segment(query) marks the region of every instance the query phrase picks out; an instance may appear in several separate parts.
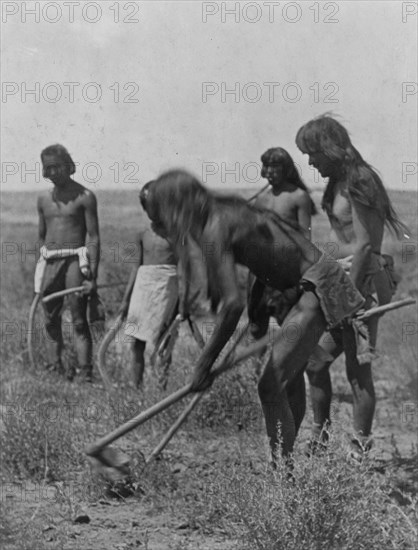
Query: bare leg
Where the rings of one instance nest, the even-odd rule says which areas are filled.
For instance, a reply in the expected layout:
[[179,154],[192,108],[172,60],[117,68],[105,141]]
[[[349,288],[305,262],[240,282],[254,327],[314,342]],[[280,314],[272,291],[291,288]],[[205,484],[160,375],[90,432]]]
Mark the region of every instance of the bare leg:
[[353,405],[354,427],[356,434],[363,436],[369,436],[371,432],[376,401],[371,366],[370,362],[360,365],[357,360],[354,333],[350,326],[344,327],[344,349],[346,356],[346,365],[347,377],[350,383],[353,394]]
[[[61,313],[63,304],[63,299],[61,298],[42,305],[46,317],[45,327],[41,327],[41,334],[43,338],[43,331],[45,328],[46,334],[45,343],[48,360],[48,367],[54,370],[62,371],[62,366],[61,357],[63,346],[62,325]],[[42,294],[46,296],[65,288],[65,275],[66,265],[61,261],[47,264],[42,285]]]
[[[332,393],[331,379],[329,370],[332,362],[321,362],[318,360],[310,359],[307,368],[307,373],[310,385],[311,402],[313,410],[314,422],[312,430],[312,435],[315,441],[321,439],[322,442],[326,442],[326,436],[323,430],[330,422],[330,412]],[[323,349],[335,359],[340,355],[343,349],[342,340],[342,329],[335,329],[325,333],[320,339],[319,344]]]
[[289,405],[294,419],[295,427],[295,437],[296,437],[306,412],[306,390],[305,385],[304,374],[302,370],[291,383],[287,386],[287,393]]
[[305,292],[286,318],[279,337],[274,346],[272,356],[260,380],[258,389],[265,417],[267,432],[274,457],[278,443],[277,434],[277,426],[280,421],[282,434],[282,451],[285,456],[292,452],[296,434],[296,424],[285,388],[287,384],[291,384],[303,370],[309,358],[326,326],[326,322],[317,298],[312,292]]
[[[92,365],[93,361],[92,350],[92,338],[87,319],[87,309],[88,297],[73,294],[69,296],[69,301],[74,331],[75,346],[77,357],[77,361],[79,369],[85,376],[87,380],[91,381],[92,375]],[[69,288],[81,285],[83,279],[80,272],[77,258],[69,263],[66,276],[66,287]],[[69,367],[71,372],[71,365]]]
[[[45,314],[47,319],[45,324],[46,338],[46,348],[48,360],[48,366],[54,370],[62,370],[61,356],[63,347],[63,340],[61,324],[61,316],[62,300],[56,300],[44,306]],[[42,331],[43,327],[41,327],[41,335]]]
[[145,367],[145,362],[144,355],[146,344],[144,341],[135,339],[132,346],[132,355],[133,353],[132,362],[132,372],[134,383],[137,388],[143,383],[143,379]]

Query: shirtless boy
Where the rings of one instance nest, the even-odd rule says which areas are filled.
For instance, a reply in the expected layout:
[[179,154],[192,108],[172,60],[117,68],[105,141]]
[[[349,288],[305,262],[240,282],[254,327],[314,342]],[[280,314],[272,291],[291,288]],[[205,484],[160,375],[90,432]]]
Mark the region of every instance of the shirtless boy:
[[[74,181],[71,177],[75,172],[75,165],[67,150],[62,145],[56,144],[48,147],[42,151],[41,156],[43,168],[43,176],[53,182],[53,188],[38,197],[37,206],[39,217],[39,239],[41,247],[41,257],[46,259],[40,289],[43,294],[47,295],[64,289],[84,285],[85,289],[83,295],[70,295],[68,299],[71,311],[79,371],[88,382],[92,379],[92,339],[88,325],[86,312],[89,294],[96,292],[96,283],[100,254],[100,243],[96,197],[91,191]],[[62,299],[56,299],[44,305],[46,317],[47,345],[49,369],[60,372],[64,370],[61,360],[61,353],[63,344],[61,322]],[[66,365],[67,378],[72,379],[76,373],[73,365]],[[80,271],[82,265],[85,275]]]
[[[393,277],[393,262],[391,258],[381,253],[384,225],[389,225],[400,237],[407,229],[398,219],[380,177],[353,146],[347,131],[339,122],[329,116],[322,116],[305,124],[298,132],[296,142],[300,150],[309,155],[309,164],[315,167],[328,182],[323,198],[322,205],[329,218],[332,230],[331,238],[336,244],[336,257],[345,268],[356,287],[366,299],[365,307],[384,304],[390,301],[397,283]],[[370,349],[360,349],[361,342],[356,334],[355,325],[346,321],[323,337],[319,345],[335,358],[345,352],[347,374],[353,393],[354,432],[350,442],[350,456],[359,462],[372,445],[370,437],[376,400],[372,376],[371,358],[377,335],[378,317],[372,317],[367,324],[370,341]],[[327,433],[323,428],[329,423],[332,390],[329,369],[331,362],[311,360],[307,370],[310,382],[314,415],[313,442],[326,443]]]
[[[317,212],[315,206],[309,195],[309,191],[301,179],[292,159],[284,148],[277,147],[269,149],[261,156],[262,166],[261,175],[267,179],[271,187],[257,198],[255,206],[271,210],[277,213],[280,217],[299,229],[306,238],[310,240],[311,232],[311,216]],[[287,292],[287,299],[284,294],[265,287],[261,282],[250,275],[249,282],[248,310],[251,323],[251,331],[256,338],[260,338],[267,332],[270,315],[274,316],[279,323],[291,306],[295,298],[295,292],[291,290]]]
[[[321,255],[318,249],[298,231],[271,211],[257,208],[248,204],[245,200],[234,196],[218,196],[210,192],[186,171],[175,170],[166,173],[150,185],[144,202],[145,210],[152,221],[154,229],[162,236],[170,236],[180,262],[188,264],[190,245],[199,247],[205,260],[213,306],[218,306],[217,324],[196,365],[192,385],[194,391],[202,391],[211,384],[210,369],[236,328],[245,304],[240,294],[236,270],[236,264],[244,265],[264,283],[281,291],[301,285],[303,290],[298,300],[284,320],[282,330],[274,343],[272,354],[259,381],[258,387],[273,457],[278,443],[277,426],[280,422],[282,433],[282,451],[286,455],[292,452],[296,434],[296,418],[287,394],[287,388],[303,370],[320,337],[328,325],[335,325],[345,317],[354,313],[363,303],[363,299],[338,263],[331,261],[317,262]],[[297,327],[297,338],[288,338],[285,334]],[[187,307],[187,296],[182,299]]]
[[[132,370],[135,387],[142,385],[145,365],[144,355],[146,344],[156,345],[172,320],[177,308],[178,297],[177,262],[171,246],[166,239],[159,236],[153,231],[150,222],[145,218],[145,225],[137,237],[137,254],[119,311],[123,316],[127,316],[125,331],[126,335],[134,338],[132,349],[133,355]],[[151,182],[148,182],[141,191],[141,197],[145,195]]]
[[[274,211],[284,220],[288,221],[300,230],[305,237],[310,240],[311,236],[311,216],[316,213],[316,207],[309,195],[309,191],[301,178],[291,157],[287,151],[280,147],[268,149],[261,157],[262,165],[261,175],[268,180],[270,187],[258,197],[254,204],[258,207],[264,208]],[[296,302],[299,294],[299,288],[290,289],[284,292],[280,292],[264,285],[250,273],[248,284],[248,312],[251,330],[251,334],[257,339],[263,337],[268,331],[270,317],[274,317],[279,325]],[[306,397],[304,376],[302,370],[294,383],[288,387],[288,397],[294,401],[293,410],[299,412],[295,415],[296,431],[297,432],[304,416],[306,408]],[[256,374],[260,375],[262,353],[256,364]]]
[[261,157],[262,165],[261,175],[268,180],[271,187],[259,196],[255,204],[260,207],[272,210],[284,219],[297,224],[306,238],[310,239],[311,229],[311,216],[317,212],[315,206],[309,195],[309,191],[303,182],[291,157],[287,151],[280,147],[268,149]]

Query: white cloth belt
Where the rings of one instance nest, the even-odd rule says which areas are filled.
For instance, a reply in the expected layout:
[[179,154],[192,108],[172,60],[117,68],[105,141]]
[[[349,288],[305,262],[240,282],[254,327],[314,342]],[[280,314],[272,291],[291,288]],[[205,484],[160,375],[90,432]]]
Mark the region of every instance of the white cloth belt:
[[75,248],[57,249],[49,250],[43,245],[40,250],[40,255],[36,267],[34,277],[34,287],[35,293],[41,293],[42,282],[48,259],[49,260],[60,258],[60,259],[73,256],[78,256],[79,260],[79,265],[81,273],[86,277],[90,274],[89,263],[89,257],[88,248],[85,246]]

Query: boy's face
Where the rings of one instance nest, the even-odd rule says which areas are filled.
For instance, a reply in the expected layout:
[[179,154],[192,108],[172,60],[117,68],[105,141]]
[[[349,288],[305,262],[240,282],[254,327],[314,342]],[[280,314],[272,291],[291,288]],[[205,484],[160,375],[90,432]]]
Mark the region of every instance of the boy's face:
[[63,186],[68,180],[70,172],[70,168],[68,164],[59,156],[54,154],[43,155],[41,159],[43,166],[43,177],[48,179],[52,181],[54,185],[59,186]]
[[283,168],[281,164],[276,163],[271,165],[263,164],[263,177],[268,180],[271,186],[276,189],[280,187],[283,182]]

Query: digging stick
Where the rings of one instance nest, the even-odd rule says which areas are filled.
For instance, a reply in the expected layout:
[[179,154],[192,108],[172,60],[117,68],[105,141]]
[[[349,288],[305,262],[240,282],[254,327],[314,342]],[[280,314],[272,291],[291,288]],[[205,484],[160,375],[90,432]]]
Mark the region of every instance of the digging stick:
[[356,318],[360,320],[364,320],[373,316],[385,313],[389,311],[393,310],[409,305],[416,303],[416,300],[412,298],[406,298],[401,300],[372,308],[360,314]]
[[[86,453],[91,456],[96,457],[108,445],[153,417],[180,400],[190,393],[192,385],[189,383],[180,389],[117,428],[97,441],[86,449]],[[245,360],[264,349],[268,343],[268,335],[264,338],[249,346],[243,349],[231,360],[223,360],[219,366],[210,373],[210,377],[214,379],[223,373],[231,369],[236,364]],[[228,354],[227,359],[231,359]]]
[[[83,291],[86,287],[82,286],[75,287],[52,293],[42,298],[42,303],[47,303],[55,299],[69,295],[74,293]],[[98,285],[96,289],[110,288],[124,285],[127,283],[110,283],[108,284]]]
[[[199,402],[203,396],[204,392],[197,393],[186,407],[178,418],[169,429],[161,441],[153,451],[146,461],[146,465],[150,462],[162,451],[172,438]],[[233,359],[233,355],[238,345],[247,333],[249,327],[248,323],[223,360],[224,363],[232,363]],[[192,327],[190,319],[189,321],[191,330],[196,332],[196,336],[200,336],[203,348],[204,344],[203,338],[197,326]]]

